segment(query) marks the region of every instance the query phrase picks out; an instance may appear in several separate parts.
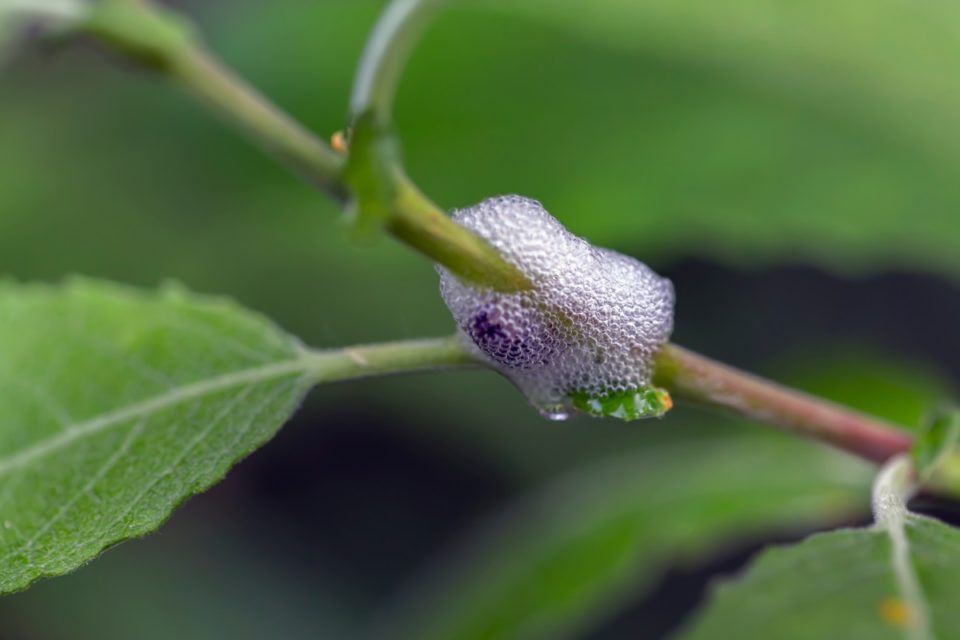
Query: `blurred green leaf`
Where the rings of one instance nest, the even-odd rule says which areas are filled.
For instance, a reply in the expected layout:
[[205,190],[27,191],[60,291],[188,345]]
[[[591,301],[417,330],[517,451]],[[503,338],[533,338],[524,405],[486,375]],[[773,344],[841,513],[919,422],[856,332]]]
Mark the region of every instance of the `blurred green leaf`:
[[[960,275],[958,226],[953,223],[960,142],[953,134],[960,102],[958,12],[949,4],[925,2],[921,9],[898,2],[785,4],[743,0],[728,8],[711,2],[611,1],[592,4],[526,1],[499,3],[505,15],[521,13],[530,19],[518,25],[499,15],[482,20],[451,15],[434,29],[402,90],[399,116],[413,164],[430,192],[461,204],[464,195],[449,187],[472,178],[469,199],[512,190],[539,198],[559,219],[596,242],[629,247],[646,257],[681,253],[717,257],[740,264],[799,259],[846,271],[898,265]],[[579,37],[563,44],[536,25],[545,21]],[[449,96],[431,96],[432,105],[421,102],[430,84],[447,87]],[[430,166],[436,157],[456,157],[459,162],[443,167]],[[499,18],[499,34],[486,31]]]
[[[818,86],[853,91],[828,64],[801,86],[785,90],[779,74],[747,74],[744,66],[720,64],[732,51],[683,30],[703,27],[672,18],[670,30],[638,18],[652,3],[621,3],[604,12],[567,2],[552,10],[537,2],[537,20],[517,19],[513,12],[446,11],[418,51],[400,88],[397,118],[412,176],[444,206],[462,206],[499,192],[534,195],[575,232],[657,264],[692,255],[751,265],[802,260],[841,270],[914,268],[960,275],[956,213],[960,205],[960,163],[897,129],[872,124],[874,99],[810,101]],[[297,335],[326,344],[419,335],[450,330],[430,265],[392,242],[352,245],[334,206],[236,137],[199,108],[152,77],[114,69],[108,60],[71,48],[46,61],[26,60],[0,92],[0,270],[31,278],[54,278],[73,271],[148,285],[170,275],[200,290],[224,291],[284,322]],[[190,6],[214,50],[323,137],[342,128],[353,69],[378,3],[278,3]],[[620,29],[656,31],[660,39],[622,38],[616,47],[598,37],[570,37],[574,14],[586,25],[618,21]],[[739,65],[766,65],[764,43],[749,42]],[[727,32],[749,22],[745,9],[715,22]],[[946,56],[937,63],[943,83],[959,76]],[[826,24],[844,7],[818,3]],[[839,26],[821,35],[831,47],[854,46],[832,41]],[[337,299],[338,313],[331,313],[327,300]]]
[[813,394],[882,418],[905,429],[916,431],[929,412],[929,407],[950,393],[950,379],[947,373],[913,358],[886,353],[864,351],[851,346],[827,343],[814,345],[781,360],[778,367],[769,372],[774,378]]
[[61,287],[0,284],[0,405],[5,413],[0,437],[0,593],[22,589],[37,578],[70,572],[112,544],[154,530],[181,501],[219,481],[233,464],[267,440],[294,410],[309,387],[298,342],[264,319],[224,300],[196,298],[172,287],[157,296],[88,281],[74,281]]
[[[718,588],[706,609],[682,637],[686,640],[728,639],[733,628],[740,639],[806,640],[826,637],[927,640],[934,638],[954,638],[960,636],[960,610],[956,606],[960,593],[955,577],[960,569],[960,531],[937,520],[908,512],[902,498],[893,488],[875,487],[875,525],[869,528],[841,530],[812,536],[802,543],[764,552],[740,577]],[[909,465],[904,465],[904,474],[909,474]]]
[[839,4],[825,0],[815,0],[796,5],[748,0],[737,0],[719,5],[708,0],[642,0],[602,0],[587,7],[568,0],[503,0],[484,4],[558,26],[582,38],[629,53],[635,52],[668,56],[719,69],[733,80],[742,79],[826,109],[870,118],[876,126],[897,128],[900,135],[909,135],[954,157],[960,150],[960,137],[944,131],[946,123],[956,123],[960,97],[960,79],[953,73],[960,58],[960,9],[950,4],[928,0],[910,4],[897,0],[860,0]]
[[700,557],[731,541],[774,528],[821,524],[856,511],[864,498],[868,475],[860,464],[797,442],[733,439],[721,442],[681,441],[617,459],[557,482],[514,508],[416,582],[378,626],[384,637],[429,638],[571,638],[639,594],[668,566]]
[[[356,637],[351,618],[359,616],[336,575],[297,570],[303,565],[288,557],[292,549],[277,539],[279,517],[267,524],[261,520],[268,514],[259,513],[260,523],[245,521],[242,503],[253,496],[242,492],[232,497],[238,506],[224,510],[222,488],[218,496],[207,494],[178,510],[159,535],[150,536],[134,544],[118,546],[75,573],[33,585],[29,590],[0,598],[0,634],[4,639],[136,640],[168,640],[175,629],[178,640],[210,640],[217,637],[241,640],[328,638],[335,639]],[[104,603],[111,603],[110,615],[104,615]],[[263,536],[249,539],[252,532]]]
[[924,485],[938,491],[960,496],[960,408],[949,404],[937,410],[929,417],[926,425],[919,434],[912,453],[917,472]]

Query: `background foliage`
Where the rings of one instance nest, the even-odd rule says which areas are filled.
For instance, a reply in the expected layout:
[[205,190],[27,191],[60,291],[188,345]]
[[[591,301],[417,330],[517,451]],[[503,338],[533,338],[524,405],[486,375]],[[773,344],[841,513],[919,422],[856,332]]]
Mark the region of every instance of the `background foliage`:
[[[908,424],[917,424],[925,407],[955,386],[960,370],[960,344],[951,339],[960,320],[957,141],[957,11],[944,2],[812,3],[789,7],[747,0],[722,9],[710,2],[542,2],[528,0],[481,11],[478,4],[448,12],[430,30],[400,88],[397,117],[411,174],[443,206],[467,205],[496,193],[535,196],[576,233],[643,259],[675,280],[679,295],[677,342]],[[658,455],[658,473],[688,479],[690,462],[671,464],[680,440],[704,438],[704,466],[726,449],[708,437],[734,430],[750,440],[758,430],[683,408],[664,421],[636,426],[581,420],[557,426],[542,422],[507,383],[485,373],[450,376],[368,382],[318,390],[304,413],[211,493],[189,502],[157,536],[119,548],[80,572],[0,601],[0,636],[46,638],[261,637],[265,635],[351,637],[366,627],[372,613],[399,607],[448,545],[467,550],[472,535],[531,490],[549,495],[563,473],[583,468],[596,475],[624,453]],[[352,243],[333,206],[185,100],[150,79],[108,63],[88,45],[22,52],[0,80],[0,272],[21,279],[57,280],[72,272],[150,286],[172,277],[196,290],[229,294],[317,347],[449,332],[432,267],[390,241]],[[342,127],[353,67],[381,2],[186,2],[216,51],[304,122],[325,135]],[[732,569],[754,543],[864,516],[866,504],[786,523],[779,520],[750,527],[750,540],[709,543],[692,559],[656,568],[646,585],[617,580],[607,607],[588,616],[594,637],[621,637],[637,627],[660,632],[676,624],[709,575]],[[696,528],[707,518],[694,510],[668,526]],[[634,500],[642,506],[652,490],[639,476]],[[533,524],[533,538],[557,527]],[[600,537],[597,553],[614,543]]]

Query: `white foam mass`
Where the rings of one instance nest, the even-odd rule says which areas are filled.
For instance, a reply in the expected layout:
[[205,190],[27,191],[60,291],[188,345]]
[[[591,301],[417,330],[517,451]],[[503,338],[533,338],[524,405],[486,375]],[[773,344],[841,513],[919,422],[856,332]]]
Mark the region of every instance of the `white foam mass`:
[[562,418],[570,406],[571,393],[596,397],[644,388],[650,384],[654,354],[671,335],[673,321],[674,291],[671,283],[634,258],[596,246],[570,233],[535,200],[512,195],[487,199],[477,205],[453,212],[453,219],[490,242],[534,284],[532,289],[507,295],[461,281],[441,266],[440,291],[467,345],[513,381],[542,413]]

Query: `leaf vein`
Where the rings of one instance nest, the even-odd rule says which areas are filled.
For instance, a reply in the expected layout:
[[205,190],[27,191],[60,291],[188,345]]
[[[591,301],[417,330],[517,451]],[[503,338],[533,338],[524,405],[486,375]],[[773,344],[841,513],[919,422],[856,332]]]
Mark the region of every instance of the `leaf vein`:
[[229,373],[169,389],[158,395],[72,425],[68,425],[68,429],[0,460],[0,477],[82,439],[136,418],[160,412],[183,402],[241,385],[259,382],[283,376],[307,371],[312,363],[306,355],[291,359]]

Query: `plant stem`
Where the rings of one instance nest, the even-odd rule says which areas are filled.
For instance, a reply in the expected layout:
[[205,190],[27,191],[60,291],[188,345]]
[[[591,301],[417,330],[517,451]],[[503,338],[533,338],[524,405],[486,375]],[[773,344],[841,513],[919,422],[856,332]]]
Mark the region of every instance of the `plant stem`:
[[399,175],[395,183],[393,215],[387,221],[387,229],[393,236],[444,266],[461,278],[503,292],[513,292],[529,288],[531,284],[524,274],[513,265],[504,261],[497,250],[487,242],[461,225],[455,223],[428,198],[404,175]]
[[874,517],[878,524],[887,525],[891,519],[895,520],[900,518],[907,513],[907,503],[915,495],[919,488],[914,467],[909,456],[905,455],[899,455],[891,458],[883,467],[875,479],[872,488],[872,508]]
[[208,53],[191,24],[179,14],[145,0],[97,0],[77,28],[129,60],[166,78],[209,107],[218,117],[237,128],[246,136],[276,156],[288,166],[342,203],[346,195],[340,176],[345,159]]
[[678,398],[726,410],[755,421],[777,426],[791,432],[822,441],[874,462],[881,462],[912,448],[911,436],[882,421],[738,370],[669,343],[658,353],[653,383],[665,388]]
[[358,207],[358,225],[362,228],[380,225],[395,237],[467,281],[502,292],[511,292],[529,288],[532,284],[517,268],[505,261],[487,241],[455,223],[414,185],[405,174],[391,124],[393,101],[402,70],[415,44],[439,4],[438,0],[393,0],[382,13],[368,39],[355,76],[350,105],[352,121],[349,160],[344,176],[356,196]]
[[174,58],[169,68],[168,77],[192,95],[203,102],[224,120],[235,126],[246,136],[274,155],[297,173],[325,191],[340,203],[346,201],[347,194],[339,176],[344,164],[344,158],[337,154],[305,128],[278,108],[201,47],[195,47]]
[[[787,388],[709,359],[672,344],[666,344],[656,358],[654,383],[665,388],[675,397],[728,412],[766,424],[776,425],[790,432],[821,441],[870,461],[880,463],[909,450],[912,444],[911,436],[876,418],[861,414],[819,398]],[[474,368],[488,365],[467,352],[458,338],[450,337],[357,346],[334,350],[309,351],[315,383],[342,381],[368,377],[444,369]]]
[[[209,107],[211,111],[344,205],[352,197],[364,203],[344,175],[345,159],[211,55],[179,15],[140,0],[101,0],[81,29],[119,54],[163,76]],[[413,186],[390,157],[387,171],[381,171],[380,180],[390,180],[376,195],[382,199],[386,229],[390,234],[466,280],[501,291],[514,291],[530,287],[529,281],[482,238],[454,222]],[[401,23],[387,22],[381,41],[366,52],[364,66],[369,67],[367,89],[359,92],[359,103],[379,107],[370,114],[377,138],[386,129],[378,124],[380,107],[389,108],[403,56],[419,32],[412,23],[421,24],[429,2],[413,2],[408,10],[404,8]],[[379,139],[371,139],[371,149],[364,149],[371,162],[378,161]]]
[[482,364],[467,352],[456,337],[401,341],[369,345],[362,345],[333,350],[308,350],[309,368],[316,384],[359,379],[376,376],[446,369],[478,367]]
[[[388,114],[402,64],[421,28],[430,1],[396,0],[382,20],[374,40],[365,53],[353,99],[359,122],[368,122],[369,129],[358,132],[368,136],[369,147],[364,143],[364,156],[355,164],[355,184],[372,187],[374,214],[384,213],[383,226],[389,233],[465,279],[503,292],[529,288],[529,281],[484,240],[452,221],[407,178],[390,148]],[[350,192],[349,168],[340,156],[205,51],[189,27],[175,15],[140,0],[101,0],[83,29],[119,53],[171,79],[245,134],[343,203]],[[910,448],[911,437],[882,422],[739,371],[673,345],[666,345],[657,357],[655,382],[677,397],[723,409],[831,444],[878,463]],[[438,368],[477,366],[477,362],[453,338],[356,347],[342,350],[310,352],[311,368],[319,382]]]
[[394,0],[384,10],[367,41],[354,81],[350,104],[351,112],[355,118],[365,113],[373,113],[379,125],[388,125],[391,118],[393,100],[402,70],[415,44],[425,27],[437,4],[437,0]]

